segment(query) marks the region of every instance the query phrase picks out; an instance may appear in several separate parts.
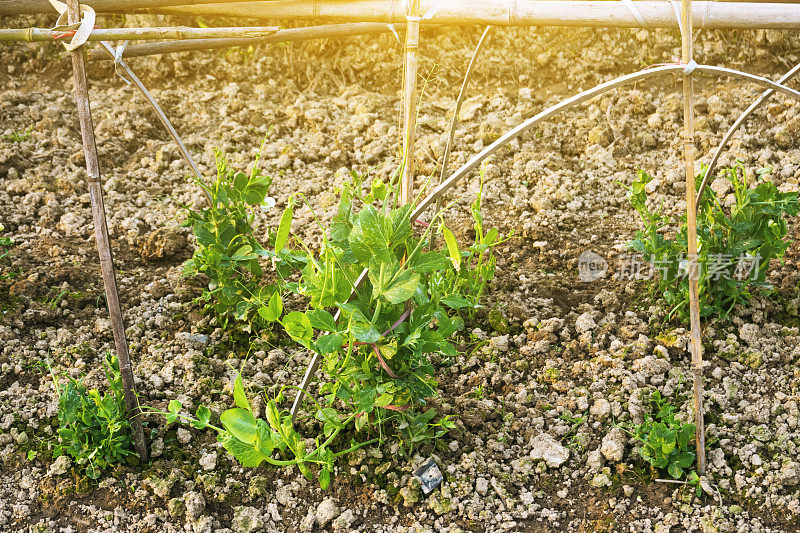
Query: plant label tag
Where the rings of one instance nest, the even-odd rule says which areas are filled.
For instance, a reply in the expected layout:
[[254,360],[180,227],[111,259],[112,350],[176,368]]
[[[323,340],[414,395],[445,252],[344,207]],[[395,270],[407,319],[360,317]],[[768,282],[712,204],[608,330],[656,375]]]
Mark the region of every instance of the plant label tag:
[[443,479],[442,473],[432,458],[429,458],[425,463],[413,471],[413,474],[420,482],[423,493],[426,495],[430,493],[440,484]]

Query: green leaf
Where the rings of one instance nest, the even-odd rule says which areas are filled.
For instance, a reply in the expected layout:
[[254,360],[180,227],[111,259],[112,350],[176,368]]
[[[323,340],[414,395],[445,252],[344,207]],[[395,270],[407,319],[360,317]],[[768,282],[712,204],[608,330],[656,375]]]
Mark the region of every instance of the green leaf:
[[381,337],[380,333],[371,322],[367,321],[365,317],[360,313],[352,313],[350,325],[350,330],[357,339],[362,342],[373,343],[378,341]]
[[298,463],[297,466],[300,471],[306,479],[310,480],[314,477],[311,471],[305,463]]
[[243,195],[243,200],[250,205],[257,205],[263,203],[268,193],[271,182],[271,178],[259,175],[250,176],[248,184]]
[[282,324],[289,336],[294,340],[304,346],[308,347],[313,337],[313,331],[310,320],[306,314],[298,311],[294,311],[283,317]]
[[240,408],[233,408],[222,413],[220,419],[224,427],[232,436],[246,444],[253,444],[256,439],[257,425],[255,420],[250,411]]
[[331,470],[328,469],[328,467],[324,467],[321,472],[319,478],[321,490],[325,490],[329,487],[331,479]]
[[333,317],[329,312],[322,309],[314,309],[306,312],[312,327],[318,330],[332,332],[338,331]]
[[287,243],[291,228],[291,223],[293,215],[293,207],[289,204],[284,210],[281,217],[275,239],[275,251],[278,252],[282,251]]
[[267,321],[272,322],[278,321],[283,312],[283,303],[279,291],[276,290],[270,298],[266,306],[263,305],[258,308],[259,315]]
[[379,407],[384,407],[392,403],[393,399],[393,395],[389,393],[385,393],[376,398],[374,404]]
[[233,392],[235,405],[240,408],[248,411],[252,411],[252,410],[244,390],[242,377],[240,372],[236,378],[234,382],[234,388]]
[[348,238],[355,257],[362,263],[368,263],[373,257],[382,262],[390,261],[389,246],[390,240],[383,217],[379,213],[373,206],[369,205],[363,208],[355,222]]
[[690,468],[694,464],[695,458],[695,454],[692,452],[684,452],[677,455],[674,460],[674,463],[683,468]]
[[411,298],[419,285],[420,278],[418,273],[409,270],[405,270],[395,276],[391,283],[384,291],[382,295],[387,301],[393,304],[399,304]]
[[425,252],[418,257],[409,267],[416,272],[422,274],[444,270],[450,265],[450,261],[441,252]]
[[441,303],[453,309],[457,310],[462,308],[473,307],[473,303],[461,296],[454,294],[453,294],[442,297],[440,300]]
[[210,421],[211,413],[209,409],[204,405],[200,405],[197,410],[195,415],[197,420],[192,422],[193,427],[197,429],[204,429],[208,425]]
[[234,176],[233,182],[234,188],[243,193],[248,184],[249,180],[248,175],[243,172],[237,172]]
[[280,413],[274,401],[269,401],[265,409],[265,415],[269,424],[272,429],[276,431],[280,431],[281,427],[281,418]]
[[182,405],[180,401],[176,400],[171,400],[168,405],[168,408],[169,412],[173,413],[177,413],[182,409]]
[[207,229],[203,223],[198,221],[199,222],[195,222],[192,228],[196,239],[199,245],[207,247],[212,245],[216,241],[216,237]]
[[668,468],[668,472],[674,479],[678,479],[682,477],[683,473],[683,469],[678,465],[675,463],[670,463]]
[[246,244],[237,249],[231,257],[232,261],[244,261],[258,258],[256,254],[252,253],[252,245]]
[[454,267],[458,271],[461,267],[461,255],[455,238],[452,232],[446,227],[442,225],[442,230],[450,259]]
[[671,454],[675,449],[676,445],[675,439],[670,441],[664,442],[661,447],[664,454],[667,455]]
[[322,354],[334,353],[342,347],[343,337],[341,333],[322,335],[316,342],[317,350]]
[[226,435],[220,440],[227,451],[236,459],[240,462],[243,467],[250,468],[254,468],[260,465],[267,457],[258,450],[254,445],[243,442],[232,435]]

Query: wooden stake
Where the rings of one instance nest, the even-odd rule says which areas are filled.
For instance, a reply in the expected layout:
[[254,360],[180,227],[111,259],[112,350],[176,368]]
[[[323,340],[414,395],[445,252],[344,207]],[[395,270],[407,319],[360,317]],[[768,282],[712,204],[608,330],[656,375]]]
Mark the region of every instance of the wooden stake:
[[[134,381],[117,288],[114,266],[106,222],[101,180],[88,93],[83,48],[78,48],[72,52],[72,58],[77,106],[87,170],[87,178],[90,197],[97,245],[109,314],[117,352],[127,411],[133,435],[135,449],[142,463],[147,461],[148,455],[144,433],[141,421],[138,399],[135,393]],[[80,23],[79,5],[78,0],[68,0],[67,4],[70,23]]]
[[[693,389],[696,433],[697,469],[700,475],[704,475],[706,467],[703,410],[702,398],[703,394],[702,373],[702,348],[700,328],[699,301],[699,270],[697,248],[696,191],[694,162],[694,130],[693,117],[694,111],[693,78],[690,71],[683,76],[684,122],[684,141],[686,184],[688,259],[689,298],[691,333],[690,343],[692,358]],[[693,55],[691,0],[683,0],[681,15],[683,28],[682,35],[682,63],[692,65]]]
[[414,163],[414,134],[416,123],[417,106],[416,98],[417,76],[419,57],[419,45],[420,17],[419,0],[408,0],[407,13],[406,11],[407,23],[404,57],[403,82],[403,157],[402,166],[403,170],[400,185],[400,203],[404,205],[410,203],[412,199]]

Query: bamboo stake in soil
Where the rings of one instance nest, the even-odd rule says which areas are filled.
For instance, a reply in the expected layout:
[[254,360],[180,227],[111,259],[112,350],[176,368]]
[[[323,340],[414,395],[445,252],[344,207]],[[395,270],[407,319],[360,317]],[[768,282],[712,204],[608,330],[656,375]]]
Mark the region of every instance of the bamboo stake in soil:
[[403,150],[402,175],[400,185],[400,203],[404,205],[410,203],[412,198],[414,163],[414,132],[416,124],[416,116],[417,104],[416,100],[417,76],[419,57],[419,46],[420,20],[419,0],[409,0],[406,14],[407,24],[404,55],[403,84]]
[[[391,30],[386,24],[376,23],[348,23],[296,28],[282,29],[272,35],[259,38],[234,38],[189,40],[174,42],[164,42],[128,45],[121,56],[127,58],[171,53],[228,48],[232,47],[283,42],[292,42],[316,39],[337,38],[390,32]],[[91,50],[88,56],[90,60],[104,60],[113,59],[100,50]],[[397,32],[404,30],[405,24],[399,24],[394,26]]]
[[[141,422],[139,405],[135,392],[133,376],[118,294],[113,260],[106,222],[101,180],[89,100],[83,50],[79,48],[71,52],[72,58],[76,98],[87,171],[87,178],[97,244],[108,309],[117,352],[127,411],[131,426],[136,451],[142,463],[147,460],[148,454],[144,433]],[[67,0],[70,23],[80,23],[79,5],[78,0]]]
[[[704,476],[706,467],[703,411],[702,356],[699,309],[699,269],[697,251],[696,189],[694,165],[694,126],[693,121],[694,105],[692,72],[686,72],[683,78],[685,176],[686,182],[688,261],[689,298],[691,333],[690,343],[692,356],[692,365],[697,461],[697,471]],[[682,63],[693,65],[691,0],[683,0],[681,15],[683,21],[682,42]]]

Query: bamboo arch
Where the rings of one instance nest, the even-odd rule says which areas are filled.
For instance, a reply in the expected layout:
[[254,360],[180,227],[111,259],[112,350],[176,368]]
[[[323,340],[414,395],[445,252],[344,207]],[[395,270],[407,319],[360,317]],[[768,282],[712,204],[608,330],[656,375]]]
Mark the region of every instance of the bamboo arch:
[[[646,79],[660,77],[666,74],[689,75],[696,72],[710,76],[723,76],[754,83],[767,88],[769,92],[761,95],[731,129],[717,151],[717,157],[737,126],[765,99],[775,92],[780,92],[800,100],[800,91],[789,88],[779,82],[774,82],[764,77],[729,68],[695,64],[670,64],[649,68],[619,77],[579,93],[540,112],[509,131],[473,157],[454,172],[419,203],[410,215],[412,220],[420,217],[425,211],[491,155],[511,141],[545,120],[565,110],[576,106],[613,89]],[[308,393],[308,387],[315,374],[321,360],[321,355],[315,354],[307,368],[291,409],[292,417],[298,412],[303,395]],[[356,289],[362,285],[367,276],[367,270],[363,270],[355,282]],[[800,65],[782,77],[781,82],[789,79],[800,67]],[[335,315],[338,320],[339,313]]]

